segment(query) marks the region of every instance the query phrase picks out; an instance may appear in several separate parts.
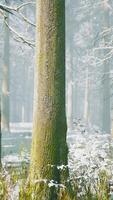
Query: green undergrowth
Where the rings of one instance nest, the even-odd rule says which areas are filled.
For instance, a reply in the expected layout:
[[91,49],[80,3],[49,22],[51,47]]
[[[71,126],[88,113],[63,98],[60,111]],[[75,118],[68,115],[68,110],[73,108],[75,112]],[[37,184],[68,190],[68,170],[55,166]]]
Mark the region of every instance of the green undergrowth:
[[[39,185],[39,182],[35,182],[35,183],[31,185],[29,181],[29,171],[27,166],[24,162],[21,167],[22,168],[12,168],[10,167],[6,169],[1,169],[0,176],[0,199],[3,200],[10,200],[11,198],[12,193],[16,192],[15,196],[13,196],[12,200],[37,200],[38,192],[37,194],[37,189]],[[78,179],[75,176],[74,178],[70,180],[72,191],[74,191],[73,196],[69,197],[68,192],[69,190],[68,185],[66,188],[65,186],[60,188],[61,187],[50,186],[55,188],[58,193],[58,200],[112,200],[112,196],[111,199],[109,194],[110,192],[109,184],[108,183],[110,178],[105,171],[101,171],[99,175],[97,180],[96,180],[92,183],[87,182],[84,178]],[[44,184],[46,183],[41,183]]]

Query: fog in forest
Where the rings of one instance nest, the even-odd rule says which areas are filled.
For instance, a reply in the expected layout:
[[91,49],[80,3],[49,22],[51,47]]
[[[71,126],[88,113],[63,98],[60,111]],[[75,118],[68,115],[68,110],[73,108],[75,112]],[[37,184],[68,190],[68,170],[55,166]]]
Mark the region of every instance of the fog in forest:
[[[84,185],[87,181],[88,186],[93,183],[104,170],[106,181],[112,180],[113,176],[113,143],[112,139],[113,133],[113,0],[66,0],[65,3],[65,99],[67,130],[67,140],[69,151],[68,157],[69,161],[69,168],[71,179],[75,176],[79,184],[83,191],[78,191],[78,200],[86,200]],[[37,108],[36,104],[38,93],[35,84],[38,75],[37,68],[37,47],[43,40],[40,30],[38,37],[42,38],[41,42],[36,39],[38,35],[37,23],[45,23],[37,19],[42,14],[36,15],[36,6],[37,1],[17,0],[0,0],[0,78],[1,126],[1,151],[2,162],[4,165],[20,165],[22,158],[26,163],[30,163],[30,156],[32,136],[32,129],[35,125]],[[48,67],[49,60],[45,60],[45,67]],[[48,0],[47,9],[52,2]],[[101,196],[98,200],[103,200],[105,196]],[[51,26],[47,34],[51,33]],[[95,199],[90,197],[88,200]],[[68,198],[65,200],[74,200]],[[44,141],[41,142],[46,146]],[[38,28],[41,29],[41,24]],[[105,200],[108,200],[106,196]],[[49,200],[48,198],[43,200]],[[52,200],[56,200],[54,197]],[[49,21],[49,16],[47,20]]]
[[[66,3],[66,104],[68,123],[68,128],[73,129],[74,121],[80,120],[97,127],[104,132],[110,133],[112,128],[112,14],[112,3],[101,1],[98,2],[94,1],[72,1],[67,0]],[[13,16],[13,15],[6,13],[7,15],[5,23],[2,15],[0,19],[1,27],[0,33],[1,35],[1,55],[1,98],[5,92],[8,97],[6,101],[4,101],[5,108],[8,107],[5,112],[8,112],[3,114],[9,116],[9,123],[32,123],[33,103],[33,95],[35,55],[35,1],[33,4],[29,4],[24,8]],[[16,1],[12,0],[6,4],[9,6],[14,7],[21,5],[21,1]],[[7,73],[3,67],[5,64],[7,68]],[[4,4],[4,1],[0,2]]]

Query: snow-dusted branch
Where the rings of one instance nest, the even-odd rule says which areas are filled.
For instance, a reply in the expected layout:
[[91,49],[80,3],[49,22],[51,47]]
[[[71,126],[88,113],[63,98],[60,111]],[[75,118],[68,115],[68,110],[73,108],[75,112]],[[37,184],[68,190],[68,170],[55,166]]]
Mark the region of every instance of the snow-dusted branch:
[[93,49],[93,51],[104,50],[108,50],[113,49],[113,46],[101,46],[103,47],[98,47]]
[[112,50],[106,54],[105,58],[101,59],[100,60],[99,62],[98,60],[96,64],[99,66],[99,65],[103,65],[104,63],[105,62],[113,57],[113,50]]
[[24,7],[31,4],[35,4],[35,2],[26,2],[28,3],[24,3],[16,7],[9,6],[2,4],[0,4],[0,9],[6,11],[10,11],[8,12],[13,11],[17,11],[17,12],[23,8]]
[[33,26],[35,27],[37,26],[26,17],[21,13],[19,11],[19,15],[23,18],[24,21]]
[[24,7],[30,4],[37,4],[34,2],[26,2],[28,3],[24,3],[17,7],[16,10],[17,11],[18,11]]
[[[17,37],[16,40],[18,41],[22,41],[22,42],[27,44],[31,47],[34,47],[35,46],[35,42],[30,40],[31,39],[28,39],[21,34],[17,32],[14,28],[7,23],[6,19],[5,12],[8,12],[10,14],[16,15],[15,16],[20,18],[26,22],[28,24],[32,25],[33,27],[37,26],[32,22],[25,16],[24,15],[21,11],[22,9],[23,8],[29,5],[34,4],[36,3],[34,2],[26,2],[28,3],[23,3],[20,5],[16,7],[12,6],[9,6],[0,4],[0,14],[4,17],[4,21],[7,26],[12,33]],[[18,15],[15,14],[17,13]]]
[[88,11],[92,10],[92,8],[95,9],[98,7],[102,7],[106,9],[106,8],[110,10],[110,11],[113,10],[112,6],[109,4],[108,0],[104,0],[97,2],[95,4],[95,1],[92,5],[92,2],[88,3],[87,3],[84,5],[75,10],[75,12],[88,12],[86,11],[90,12]]
[[[24,21],[29,24],[35,27],[36,25],[32,22],[26,17],[21,13],[21,10],[22,8],[31,4],[35,4],[35,2],[26,2],[28,3],[24,3],[16,7],[13,7],[0,4],[0,7],[1,14],[4,15],[4,12],[2,12],[4,11],[9,12],[11,14],[15,15],[14,11],[15,12],[17,12]],[[1,10],[4,10],[2,11]]]
[[6,25],[12,33],[14,33],[22,42],[27,44],[32,47],[35,47],[35,43],[30,41],[30,39],[26,39],[23,35],[20,34],[16,31],[7,23],[6,19],[6,17],[4,21]]

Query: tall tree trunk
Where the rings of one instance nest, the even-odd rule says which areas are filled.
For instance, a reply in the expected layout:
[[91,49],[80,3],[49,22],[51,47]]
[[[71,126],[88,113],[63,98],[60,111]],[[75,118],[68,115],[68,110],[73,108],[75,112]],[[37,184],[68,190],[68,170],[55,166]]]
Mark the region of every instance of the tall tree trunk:
[[70,66],[68,77],[69,75],[68,90],[68,112],[69,124],[68,124],[71,131],[73,128],[73,106],[74,104],[73,99],[74,101],[73,97],[74,93],[73,87],[74,89],[74,82],[73,84],[74,79],[73,75],[74,71],[73,62],[73,49],[71,49],[72,48],[71,46],[72,42],[71,40],[73,40],[73,38],[70,38],[70,49],[70,53],[69,51],[70,55],[70,64],[69,68]]
[[103,122],[103,126],[102,127],[104,132],[109,133],[111,132],[111,125],[110,127],[111,122],[109,121],[111,121],[110,116],[110,90],[109,75],[109,64],[108,62],[110,61],[106,62],[106,65],[104,65],[104,74],[103,87],[103,91],[104,89],[103,94],[103,114],[102,118]]
[[[76,77],[76,66],[77,64],[75,58],[75,47],[74,42],[75,26],[74,27],[75,23],[76,25],[74,17],[74,12],[72,8],[71,4],[75,2],[70,1],[68,2],[67,3],[67,7],[66,5],[67,11],[66,20],[67,26],[66,33],[66,44],[68,48],[68,53],[67,57],[69,57],[68,65],[67,70],[67,92],[67,107],[68,125],[70,130],[72,130],[74,127],[74,121],[76,117],[77,119],[77,85],[75,81]],[[73,27],[72,25],[73,23]]]
[[[56,166],[61,165],[67,165],[67,154],[66,133],[66,129],[65,102],[65,0],[53,0],[55,1],[47,0],[37,0],[37,20],[36,43],[36,58],[35,81],[35,92],[34,115],[33,132],[31,164],[31,179],[38,179],[44,183],[40,184],[39,183],[37,200],[45,199],[48,200],[57,200],[57,195],[55,191],[55,187],[48,188],[48,185],[44,184],[45,178],[48,182],[53,180],[60,184],[62,177],[62,175]],[[64,179],[65,180],[68,173],[66,173]]]
[[9,131],[9,30],[6,24],[7,23],[8,25],[9,21],[9,15],[6,11],[5,13],[4,22],[4,58],[3,62],[4,60],[2,75],[2,88],[1,105],[1,110],[2,116],[1,114],[2,120],[2,127],[3,131]]

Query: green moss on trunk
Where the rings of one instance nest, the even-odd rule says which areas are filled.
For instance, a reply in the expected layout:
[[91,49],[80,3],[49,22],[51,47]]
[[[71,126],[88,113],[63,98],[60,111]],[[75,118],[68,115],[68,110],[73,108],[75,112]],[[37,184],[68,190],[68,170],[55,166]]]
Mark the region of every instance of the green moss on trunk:
[[[31,170],[31,178],[34,179],[43,180],[45,179],[49,181],[53,180],[60,184],[61,180],[61,174],[57,166],[62,164],[67,165],[67,156],[66,133],[66,128],[65,101],[65,0],[37,0],[37,21],[36,44],[36,58],[35,81],[35,91],[34,114],[33,134],[32,147]],[[41,189],[40,193],[36,199],[52,200],[57,199],[56,190],[53,186],[50,190],[47,186],[42,187],[40,183],[38,191]]]

